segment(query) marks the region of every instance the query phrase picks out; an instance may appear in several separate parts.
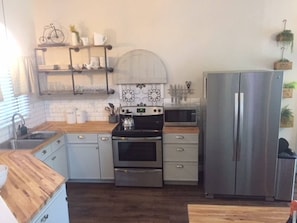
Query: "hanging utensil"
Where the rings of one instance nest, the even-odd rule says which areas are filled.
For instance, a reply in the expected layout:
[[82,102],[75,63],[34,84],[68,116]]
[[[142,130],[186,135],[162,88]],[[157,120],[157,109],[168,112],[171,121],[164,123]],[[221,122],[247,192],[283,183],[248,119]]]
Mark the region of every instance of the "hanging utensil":
[[111,116],[111,108],[109,107],[105,107],[105,111],[107,111]]

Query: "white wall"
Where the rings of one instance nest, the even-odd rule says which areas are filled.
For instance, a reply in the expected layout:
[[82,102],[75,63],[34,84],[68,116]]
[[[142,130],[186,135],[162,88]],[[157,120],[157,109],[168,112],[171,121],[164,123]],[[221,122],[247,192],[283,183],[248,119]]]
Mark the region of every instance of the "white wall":
[[[283,30],[283,19],[287,19],[287,29],[291,29],[293,33],[297,33],[297,15],[296,10],[297,4],[296,0],[285,0],[281,2],[277,0],[261,0],[255,1],[229,0],[225,1],[213,0],[124,0],[75,0],[49,0],[45,1],[33,0],[34,6],[34,19],[36,27],[37,38],[41,35],[43,26],[52,22],[60,26],[69,36],[69,24],[75,25],[80,32],[81,36],[92,38],[93,32],[99,32],[107,35],[109,43],[113,45],[112,56],[118,57],[129,50],[141,48],[155,52],[165,63],[168,73],[168,84],[182,84],[187,80],[192,81],[195,93],[194,97],[201,97],[202,91],[202,72],[208,70],[259,69],[273,69],[273,63],[281,58],[281,52],[275,41],[275,35]],[[294,62],[293,70],[285,72],[285,81],[297,80],[296,71],[297,56],[296,49],[292,54],[288,50],[285,55],[288,59]],[[297,117],[296,119],[294,129],[281,129],[280,135],[288,139],[293,148],[297,148],[296,135]],[[296,118],[297,116],[296,96],[290,101],[286,101],[295,111]],[[47,104],[57,104],[52,101]]]
[[[109,53],[115,58],[132,49],[146,49],[154,52],[162,59],[166,66],[168,74],[168,84],[182,84],[187,80],[192,81],[195,94],[191,97],[201,97],[202,91],[202,72],[208,70],[261,69],[273,69],[273,63],[281,57],[281,52],[274,39],[276,34],[283,29],[282,19],[287,19],[287,28],[297,33],[297,15],[295,11],[297,4],[296,0],[285,0],[281,2],[277,0],[244,1],[232,0],[223,1],[215,0],[124,0],[42,0],[30,0],[25,2],[18,0],[12,0],[10,7],[14,6],[14,13],[9,16],[12,20],[19,10],[21,15],[25,13],[28,20],[12,24],[20,26],[17,36],[30,47],[33,33],[31,24],[35,24],[36,38],[36,45],[44,26],[52,22],[64,30],[65,34],[70,35],[69,24],[75,25],[82,36],[92,37],[94,32],[100,32],[108,35],[108,43],[113,44],[113,50]],[[297,54],[295,48],[293,53],[288,52],[284,55],[294,63],[293,70],[285,72],[285,81],[297,80],[296,71]],[[294,149],[297,144],[296,130],[297,122],[296,117],[294,129],[281,129],[281,136],[286,137]],[[47,120],[55,120],[55,114],[51,112],[68,101],[47,101],[45,105],[47,114]],[[93,103],[92,109],[95,108],[98,113],[102,112],[95,103],[104,104],[109,101],[117,102],[115,95],[102,99],[82,103],[71,100],[71,103],[84,104],[81,106],[88,106]],[[295,116],[297,117],[296,93],[294,98],[288,102],[295,111]],[[24,25],[31,27],[24,31]],[[29,48],[24,47],[24,51]]]

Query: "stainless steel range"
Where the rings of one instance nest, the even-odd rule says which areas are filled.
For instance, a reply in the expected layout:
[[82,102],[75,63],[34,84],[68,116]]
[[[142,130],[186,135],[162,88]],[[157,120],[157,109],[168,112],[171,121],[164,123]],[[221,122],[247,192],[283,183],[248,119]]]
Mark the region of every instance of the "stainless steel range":
[[112,132],[113,148],[113,155],[115,171],[115,186],[128,186],[151,187],[163,187],[163,156],[162,139],[163,117],[163,107],[130,106],[128,107],[122,107],[120,113],[120,122]]

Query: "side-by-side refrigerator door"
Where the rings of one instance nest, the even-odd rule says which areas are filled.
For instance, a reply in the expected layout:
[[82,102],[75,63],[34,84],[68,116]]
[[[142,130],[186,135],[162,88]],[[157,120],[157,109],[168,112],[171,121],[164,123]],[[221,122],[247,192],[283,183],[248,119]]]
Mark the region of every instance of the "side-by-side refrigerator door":
[[205,84],[206,109],[205,113],[206,117],[204,145],[204,155],[205,169],[204,167],[205,192],[207,196],[211,196],[217,194],[233,195],[235,192],[235,182],[236,146],[237,124],[237,119],[238,113],[236,110],[238,106],[239,78],[239,74],[233,73],[210,73],[206,75]]
[[243,116],[239,118],[241,124],[239,136],[237,171],[236,195],[259,196],[264,196],[268,198],[274,196],[274,190],[276,169],[278,141],[279,125],[282,90],[282,72],[266,71],[268,72],[242,73],[240,80],[240,91],[242,95],[241,107]]

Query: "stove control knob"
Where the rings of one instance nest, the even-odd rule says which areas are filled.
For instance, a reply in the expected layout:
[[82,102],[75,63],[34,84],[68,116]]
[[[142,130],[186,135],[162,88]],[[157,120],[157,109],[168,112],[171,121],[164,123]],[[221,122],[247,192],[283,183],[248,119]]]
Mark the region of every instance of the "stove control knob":
[[153,109],[153,112],[157,112],[157,110],[155,109]]
[[161,112],[161,109],[158,109],[158,112]]

